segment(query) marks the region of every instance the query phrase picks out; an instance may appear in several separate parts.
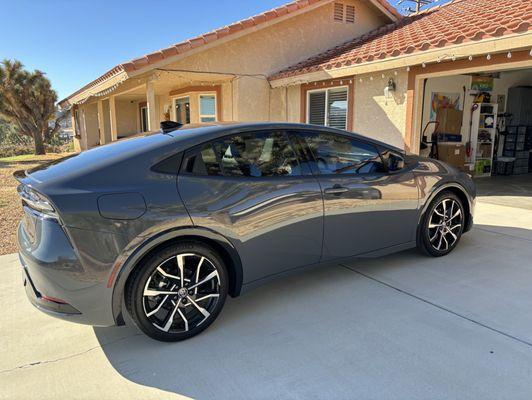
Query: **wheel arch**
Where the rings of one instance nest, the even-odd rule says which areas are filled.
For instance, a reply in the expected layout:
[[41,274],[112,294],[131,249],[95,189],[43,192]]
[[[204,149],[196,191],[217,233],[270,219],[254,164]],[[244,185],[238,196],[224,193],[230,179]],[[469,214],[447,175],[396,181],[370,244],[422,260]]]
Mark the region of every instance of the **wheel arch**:
[[467,191],[462,185],[456,182],[449,182],[434,188],[432,192],[423,205],[422,210],[419,216],[418,227],[418,234],[419,232],[419,228],[426,212],[433,200],[441,193],[445,191],[449,191],[453,193],[462,201],[465,211],[467,218],[466,226],[464,232],[466,232],[470,230],[472,226],[472,214],[471,212],[473,207],[472,200]]
[[209,229],[196,227],[191,227],[167,231],[145,240],[126,256],[124,261],[120,263],[113,286],[112,307],[113,316],[117,325],[124,325],[123,310],[123,301],[125,290],[133,271],[140,267],[145,260],[153,254],[161,249],[179,241],[186,240],[195,240],[201,242],[214,248],[222,258],[226,266],[229,280],[229,296],[234,297],[239,296],[241,292],[243,279],[243,273],[242,264],[237,251],[230,241],[222,235]]

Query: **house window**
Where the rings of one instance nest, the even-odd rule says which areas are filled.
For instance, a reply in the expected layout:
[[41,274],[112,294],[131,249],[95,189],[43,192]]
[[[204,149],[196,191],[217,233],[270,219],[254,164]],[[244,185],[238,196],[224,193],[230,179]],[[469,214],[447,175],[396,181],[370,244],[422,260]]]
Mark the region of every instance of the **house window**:
[[175,121],[181,124],[190,124],[190,99],[187,95],[187,97],[183,97],[175,99]]
[[148,127],[148,110],[147,106],[144,106],[140,108],[141,126],[141,132],[146,132],[149,130]]
[[347,130],[348,98],[348,87],[329,88],[331,89],[309,91],[307,99],[307,123],[332,127],[344,130]]
[[351,24],[355,22],[355,6],[341,3],[334,3],[333,14],[333,20],[336,22],[347,23]]
[[200,118],[200,122],[213,122],[217,120],[216,115],[216,97],[213,93],[212,95],[200,95],[199,98]]

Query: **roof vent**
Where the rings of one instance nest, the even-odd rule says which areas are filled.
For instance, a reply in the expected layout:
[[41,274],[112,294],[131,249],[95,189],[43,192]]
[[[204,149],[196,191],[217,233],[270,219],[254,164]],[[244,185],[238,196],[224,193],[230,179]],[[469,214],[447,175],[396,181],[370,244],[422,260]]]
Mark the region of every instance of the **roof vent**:
[[343,22],[344,16],[344,4],[340,3],[334,3],[334,8],[333,15],[334,21],[341,22]]
[[333,20],[336,22],[346,23],[351,24],[355,22],[355,6],[336,2],[333,9]]

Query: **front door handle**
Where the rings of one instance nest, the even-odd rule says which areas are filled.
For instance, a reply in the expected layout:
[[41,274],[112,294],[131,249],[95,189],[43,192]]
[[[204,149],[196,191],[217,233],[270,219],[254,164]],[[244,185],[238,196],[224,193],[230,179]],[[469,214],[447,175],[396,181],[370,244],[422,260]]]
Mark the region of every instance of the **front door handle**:
[[334,195],[339,196],[349,191],[350,190],[346,187],[344,187],[339,185],[335,185],[331,188],[328,188],[324,190],[325,195],[326,194],[330,194]]

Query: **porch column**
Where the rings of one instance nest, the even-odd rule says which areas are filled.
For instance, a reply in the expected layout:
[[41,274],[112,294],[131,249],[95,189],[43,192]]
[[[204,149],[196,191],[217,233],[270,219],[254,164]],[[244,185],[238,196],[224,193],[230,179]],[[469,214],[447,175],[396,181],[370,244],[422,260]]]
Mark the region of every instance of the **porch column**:
[[95,102],[90,104],[85,104],[83,109],[84,111],[85,138],[86,142],[86,148],[89,149],[99,145],[100,143],[99,125],[98,116],[98,106]]
[[109,101],[110,120],[111,136],[111,141],[116,141],[117,139],[117,131],[118,133],[117,126],[117,120],[116,107],[115,96],[110,96]]
[[82,151],[88,149],[87,140],[87,131],[85,113],[85,108],[80,106],[79,110],[80,130],[80,146]]
[[158,129],[159,122],[157,115],[158,114],[157,110],[156,97],[155,93],[154,84],[152,80],[148,80],[146,84],[147,109],[148,111],[148,127],[149,131],[153,131]]
[[97,106],[98,118],[98,122],[99,134],[100,144],[102,145],[106,143],[105,121],[105,117],[103,104],[103,100],[99,100]]
[[82,150],[81,145],[81,140],[80,127],[78,126],[78,122],[76,116],[79,111],[77,107],[78,106],[73,105],[71,109],[71,115],[72,127],[74,135],[73,140],[74,146],[74,150],[75,152],[79,152]]

